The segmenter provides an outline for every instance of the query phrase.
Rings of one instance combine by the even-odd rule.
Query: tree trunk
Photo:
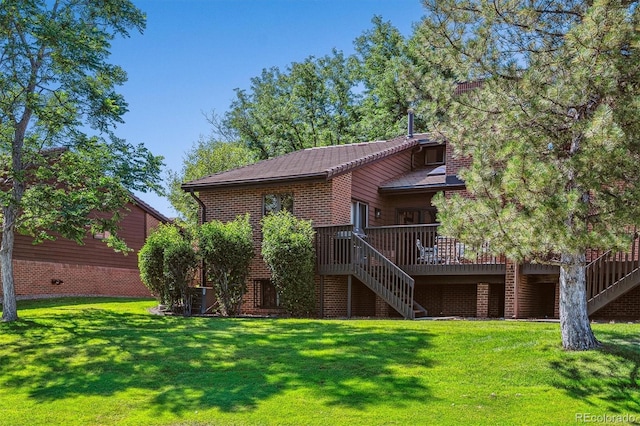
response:
[[[599,343],[593,334],[587,312],[585,265],[585,254],[563,254],[561,258],[560,275],[560,294],[559,303],[561,334],[563,348],[567,350],[589,350],[599,347]]]
[[[7,322],[14,321],[18,319],[13,273],[13,266],[14,228],[16,213],[14,206],[3,207],[3,213],[4,217],[3,222],[2,241],[0,245],[0,265],[3,289],[3,307],[2,320]]]

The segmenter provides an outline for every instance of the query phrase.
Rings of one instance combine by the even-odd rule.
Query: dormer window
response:
[[[445,145],[437,145],[439,146],[430,147],[425,149],[425,165],[439,165],[445,163],[445,155],[446,149]]]

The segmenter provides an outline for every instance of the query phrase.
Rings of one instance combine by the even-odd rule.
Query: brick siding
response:
[[[233,220],[239,215],[249,213],[253,234],[253,243],[254,257],[250,266],[250,273],[247,283],[247,291],[240,311],[244,314],[266,315],[281,312],[277,310],[259,308],[259,304],[254,295],[259,294],[254,287],[254,279],[270,279],[270,272],[261,255],[261,247],[262,239],[260,222],[262,218],[263,200],[264,196],[270,194],[293,194],[293,212],[296,217],[312,221],[313,225],[327,225],[335,223],[350,223],[350,174],[346,174],[329,181],[318,181],[271,185],[251,188],[242,187],[219,189],[212,191],[201,191],[199,197],[205,205],[207,210],[207,221],[218,220],[225,222]],[[344,288],[345,301],[343,305],[345,310],[344,314],[335,313],[338,317],[346,315],[346,284]],[[319,278],[316,291],[319,298]]]
[[[477,289],[476,284],[418,284],[414,290],[414,299],[427,310],[428,316],[452,316],[475,317],[477,306]]]
[[[347,302],[348,298],[347,291],[347,276],[326,276],[324,279],[324,299],[322,316],[328,318],[347,317]],[[352,291],[353,289],[353,283],[358,281],[354,279],[352,282]]]
[[[76,249],[74,244],[74,256],[69,256],[67,246],[60,245],[59,240],[48,242],[51,250],[58,250],[60,258],[67,261],[21,259],[20,253],[14,252],[14,280],[16,297],[73,296],[71,295],[97,296],[152,297],[151,293],[142,282],[137,264],[137,253],[147,235],[160,223],[158,219],[134,206],[131,215],[139,218],[144,225],[138,228],[128,219],[124,222],[130,235],[135,235],[136,239],[130,246],[134,251],[128,254],[122,267],[94,265],[96,256],[100,259],[106,247],[100,246],[101,251],[83,246]],[[42,250],[41,246],[34,246],[34,250]],[[25,250],[22,245],[14,250]],[[60,283],[53,285],[52,280]],[[110,256],[112,249],[108,249]],[[2,292],[0,287],[0,297]]]
[[[131,269],[57,263],[14,260],[14,279],[16,296],[75,295],[125,296],[138,297],[151,297],[151,294],[141,281],[139,271],[135,269]],[[52,284],[52,280],[61,280],[61,284]]]
[[[590,318],[600,320],[604,319],[617,320],[640,320],[640,286],[639,286],[594,313]]]
[[[489,301],[490,285],[487,283],[477,283],[477,305],[476,314],[478,318],[487,318],[489,315]]]

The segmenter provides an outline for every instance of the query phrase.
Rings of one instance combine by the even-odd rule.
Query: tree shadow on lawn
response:
[[[28,389],[30,397],[38,401],[53,401],[80,395],[112,395],[124,391],[138,389],[155,394],[153,410],[177,412],[217,407],[224,411],[241,411],[254,409],[260,401],[289,391],[306,390],[324,404],[344,406],[361,409],[374,405],[389,405],[400,408],[412,402],[433,400],[423,378],[433,362],[424,355],[431,336],[426,332],[401,326],[402,322],[373,322],[365,327],[339,321],[224,319],[160,317],[96,309],[68,312],[58,310],[48,316],[29,321],[25,320],[0,326],[10,343],[0,353],[0,385],[6,388]]]
[[[553,361],[550,366],[559,373],[563,380],[556,382],[555,386],[566,390],[568,394],[593,406],[604,406],[609,412],[623,415],[640,413],[640,339],[630,340],[628,334],[601,330],[598,334],[603,343],[599,350],[594,351],[566,353],[563,361]],[[640,415],[637,419],[640,424]]]

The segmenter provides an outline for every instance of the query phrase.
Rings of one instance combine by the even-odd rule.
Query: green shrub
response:
[[[161,224],[148,236],[143,246],[138,253],[138,264],[142,281],[152,294],[158,298],[158,302],[162,304],[169,304],[169,293],[165,290],[164,267],[164,250],[171,236],[173,226]]]
[[[271,272],[272,281],[280,297],[282,306],[291,316],[308,316],[315,311],[315,295],[314,272],[315,265],[314,232],[311,221],[299,220],[287,211],[283,211],[265,216],[262,221],[263,240],[262,245],[262,254]]]
[[[243,295],[246,291],[246,281],[249,271],[249,265],[254,255],[253,246],[252,230],[249,220],[249,215],[239,216],[233,221],[226,223],[218,221],[207,222],[200,227],[198,244],[201,256],[204,261],[207,278],[213,284],[218,305],[217,309],[219,314],[226,316],[239,314]]]
[[[174,240],[164,249],[164,260],[163,264],[165,281],[173,308],[179,304],[183,307],[185,314],[190,314],[190,296],[188,288],[193,278],[198,261],[197,256],[192,246],[191,242],[184,238]]]
[[[187,299],[187,288],[193,276],[197,262],[196,254],[189,239],[182,234],[179,228],[173,225],[160,224],[147,239],[138,254],[138,263],[142,281],[158,299],[160,303],[169,305],[173,311],[186,305]]]

